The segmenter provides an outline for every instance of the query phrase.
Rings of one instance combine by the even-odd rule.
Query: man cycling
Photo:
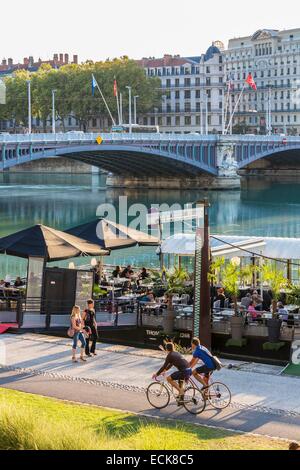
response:
[[[188,361],[185,360],[181,354],[175,351],[175,347],[173,343],[166,343],[165,349],[168,353],[167,357],[163,366],[159,370],[153,377],[154,381],[159,376],[163,374],[169,370],[173,367],[177,368],[178,370],[167,377],[168,383],[177,390],[179,394],[177,398],[177,403],[180,407],[183,403],[184,391],[183,387],[184,385],[184,381],[190,378],[192,374],[192,371],[189,365]],[[179,385],[175,382],[178,381]]]
[[[191,345],[192,347],[193,357],[190,363],[190,368],[193,368],[197,363],[200,359],[203,363],[203,365],[193,370],[193,375],[196,379],[198,381],[203,385],[203,389],[207,388],[208,386],[210,374],[217,369],[215,362],[212,355],[208,349],[200,344],[200,340],[198,338],[194,338]]]

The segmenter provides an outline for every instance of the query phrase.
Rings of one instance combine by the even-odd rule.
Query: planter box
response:
[[[266,326],[258,325],[249,325],[245,327],[245,336],[266,337],[268,337],[268,329]]]

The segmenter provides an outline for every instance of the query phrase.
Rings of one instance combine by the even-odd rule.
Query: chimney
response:
[[[8,66],[11,67],[13,66],[13,59],[12,58],[8,58]]]
[[[69,62],[69,54],[65,54],[65,61],[64,59],[65,64],[68,64]]]
[[[34,62],[34,60],[33,56],[29,56],[29,66],[33,66]]]
[[[73,55],[73,62],[74,64],[78,64],[78,55]]]
[[[57,62],[58,60],[58,54],[54,54],[53,59],[53,60]]]
[[[63,53],[60,53],[60,57],[59,60],[62,64],[64,60],[64,56]]]
[[[7,60],[5,59],[2,60],[2,65],[5,66],[7,65]]]

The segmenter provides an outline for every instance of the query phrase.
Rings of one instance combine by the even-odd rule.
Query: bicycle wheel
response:
[[[150,405],[157,409],[162,409],[168,406],[168,405],[170,401],[170,395],[169,391],[165,385],[156,381],[148,386],[146,393],[147,398]]]
[[[190,414],[197,415],[201,414],[204,410],[206,406],[206,400],[203,394],[198,388],[191,386],[185,390],[183,403],[184,407]]]
[[[206,392],[207,397],[206,398],[213,408],[220,410],[227,408],[230,405],[231,401],[231,393],[229,389],[225,384],[218,382],[213,382],[209,387]]]

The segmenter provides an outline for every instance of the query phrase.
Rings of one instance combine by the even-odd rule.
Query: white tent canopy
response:
[[[213,235],[210,240],[212,249],[212,256],[221,256],[231,258],[232,256],[245,257],[250,257],[251,254],[232,247],[229,245],[235,245],[259,256],[263,255],[271,258],[287,260],[296,260],[300,259],[300,239],[292,238],[286,238],[264,237],[258,238],[242,236],[237,236]],[[161,248],[161,254],[171,254],[181,256],[194,256],[195,252],[195,233],[191,234],[176,234],[163,241]],[[219,240],[213,239],[214,236]]]

